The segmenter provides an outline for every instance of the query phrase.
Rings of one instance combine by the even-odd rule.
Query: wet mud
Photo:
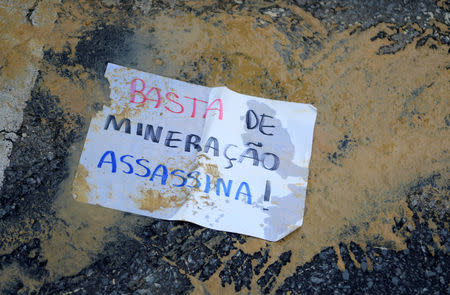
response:
[[[121,294],[212,293],[326,293],[331,292],[428,293],[448,291],[449,147],[449,7],[444,1],[430,1],[422,8],[409,3],[388,8],[337,1],[322,4],[310,1],[185,1],[103,1],[96,3],[63,1],[55,5],[55,23],[39,29],[29,22],[20,25],[14,37],[26,45],[27,34],[50,30],[51,34],[42,34],[42,55],[37,57],[39,70],[24,112],[24,122],[17,133],[0,198],[0,291],[6,294],[27,293]],[[107,61],[196,84],[211,86],[226,86],[237,92],[268,98],[313,104],[318,109],[303,226],[275,244],[249,237],[206,229],[190,223],[157,220],[76,202],[71,195],[72,183],[90,118],[105,105],[109,105],[109,86],[104,74]],[[0,74],[14,77],[31,61],[20,58],[24,53],[7,50],[1,56]],[[154,210],[154,204],[144,202],[142,206]]]

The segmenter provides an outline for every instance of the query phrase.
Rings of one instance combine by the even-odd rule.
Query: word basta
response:
[[[210,111],[215,110],[219,112],[218,119],[223,120],[223,105],[222,100],[218,98],[209,103],[206,101],[194,97],[182,96],[185,100],[180,100],[180,97],[174,92],[166,92],[165,97],[172,105],[165,105],[164,108],[170,112],[180,114],[185,112],[185,104],[181,101],[192,101],[192,109],[190,117],[195,118],[197,114],[197,103],[207,104],[207,106],[202,116],[204,120]],[[130,103],[145,103],[148,101],[152,101],[156,102],[154,108],[159,108],[161,105],[163,97],[160,89],[156,87],[146,88],[146,83],[142,79],[136,78],[131,81],[131,87]]]

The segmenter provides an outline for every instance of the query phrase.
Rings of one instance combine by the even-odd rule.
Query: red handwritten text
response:
[[[196,117],[198,108],[197,103],[201,103],[208,104],[202,116],[204,120],[210,111],[218,111],[218,116],[219,120],[223,120],[223,104],[220,98],[214,100],[210,103],[207,101],[192,97],[182,96],[183,100],[180,100],[180,96],[173,92],[168,92],[162,97],[162,90],[156,87],[146,88],[146,84],[141,78],[136,78],[131,81],[130,93],[130,103],[145,103],[148,101],[152,101],[156,102],[154,108],[159,108],[161,105],[163,97],[172,105],[165,105],[164,108],[173,113],[182,114],[185,110],[185,101],[191,101],[192,109],[190,117],[195,118]]]

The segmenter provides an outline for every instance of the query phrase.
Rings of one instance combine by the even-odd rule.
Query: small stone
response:
[[[312,276],[314,277],[310,277],[312,278],[310,279],[312,283],[316,284],[320,284],[320,283],[324,282],[324,280],[320,278],[316,277]]]
[[[321,252],[320,252],[319,256],[321,260],[326,260],[326,256],[325,253]]]
[[[39,221],[35,221],[32,226],[32,230],[36,232],[39,232],[41,229],[41,223],[40,225]]]
[[[343,279],[347,281],[349,278],[349,274],[348,270],[345,270],[342,274]]]
[[[365,272],[367,270],[367,266],[368,267],[366,262],[362,262],[361,265],[362,272],[363,270]]]
[[[160,58],[155,58],[154,61],[155,64],[159,66],[162,66],[164,63],[162,59]]]
[[[270,11],[265,11],[264,14],[268,15],[273,18],[277,17],[278,15],[275,13],[269,10]]]
[[[54,153],[50,151],[47,155],[47,159],[50,161],[52,161],[54,158]]]
[[[154,276],[151,274],[144,278],[145,281],[150,284],[154,282]]]
[[[392,279],[392,283],[397,286],[399,282],[399,279],[397,277],[393,277]]]

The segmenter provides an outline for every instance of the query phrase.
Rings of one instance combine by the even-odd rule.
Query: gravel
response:
[[[275,291],[278,295],[291,291],[312,294],[328,294],[332,293],[341,294],[368,294],[372,293],[383,294],[446,294],[450,293],[449,280],[449,268],[450,258],[448,254],[450,247],[450,237],[448,232],[449,212],[449,207],[444,207],[433,200],[445,196],[448,202],[450,181],[439,174],[434,174],[426,178],[421,179],[416,183],[411,185],[406,192],[408,203],[417,205],[409,208],[413,211],[413,218],[414,230],[408,230],[405,225],[406,221],[397,230],[410,231],[410,236],[406,239],[407,249],[399,251],[376,247],[369,243],[363,250],[360,245],[352,242],[348,245],[341,243],[339,249],[346,268],[342,272],[337,265],[337,255],[333,248],[327,248],[314,257],[312,261],[298,267],[294,275],[286,279],[281,287]],[[361,266],[357,268],[350,256],[350,251]],[[432,236],[437,236],[441,245],[436,244]],[[434,229],[430,227],[431,220],[437,225]],[[368,259],[373,266],[372,270],[368,268]],[[394,222],[393,229],[399,224]],[[316,283],[322,279],[324,283]]]
[[[450,5],[444,1],[437,1],[429,0],[425,1],[415,0],[391,1],[336,0],[326,1],[302,0],[295,0],[296,4],[307,11],[311,12],[313,16],[323,21],[332,30],[342,31],[354,25],[355,30],[360,29],[365,30],[382,22],[390,24],[396,30],[388,36],[385,31],[381,31],[375,36],[379,39],[383,39],[387,38],[392,44],[381,46],[378,54],[393,54],[405,48],[406,45],[416,40],[419,47],[426,45],[427,40],[432,39],[443,45],[450,45],[450,34],[449,30],[444,31],[439,27],[434,24],[435,19],[448,26],[450,25]],[[425,35],[426,29],[433,31]],[[437,44],[432,44],[428,46],[433,46],[437,48]],[[417,25],[420,29],[416,29],[413,24]],[[416,39],[420,36],[420,40]]]

